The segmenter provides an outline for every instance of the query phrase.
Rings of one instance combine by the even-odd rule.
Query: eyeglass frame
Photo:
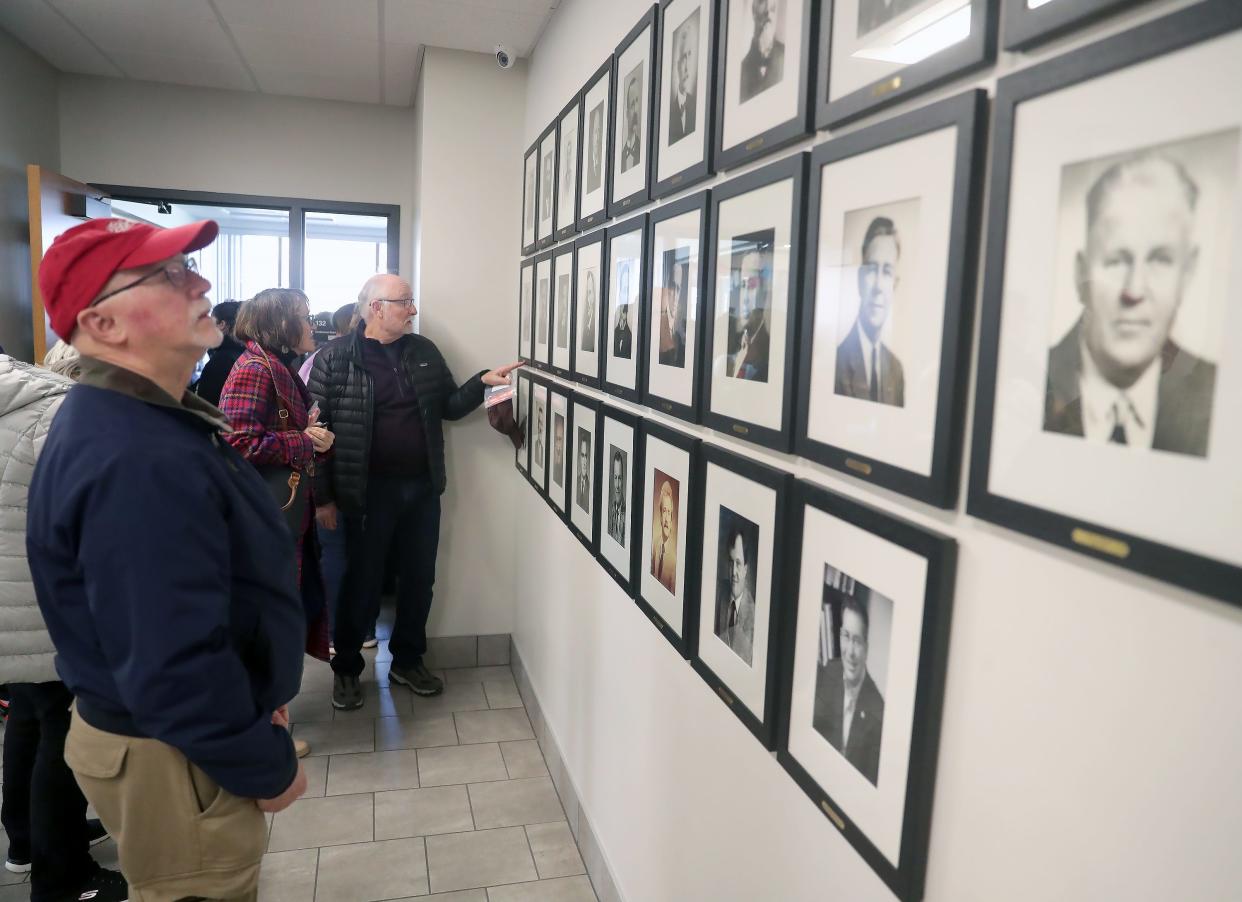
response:
[[[416,299],[412,297],[405,299],[398,299],[378,298],[372,299],[376,302],[398,304],[408,308],[412,308],[416,306]]]
[[[112,297],[138,286],[162,274],[166,277],[170,285],[175,289],[180,290],[187,284],[190,275],[197,275],[202,277],[198,270],[197,263],[191,258],[185,258],[170,263],[132,282],[96,298],[88,307],[93,307]],[[179,268],[183,271],[183,275],[179,277],[173,276],[169,270]]]

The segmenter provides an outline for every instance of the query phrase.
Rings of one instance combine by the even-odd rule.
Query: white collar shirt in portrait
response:
[[[882,373],[882,367],[881,356],[879,352],[882,342],[872,342],[858,322],[855,327],[860,341],[868,386],[872,385],[874,381],[878,381]],[[876,372],[873,379],[872,368],[873,350]]]
[[[1082,369],[1080,381],[1083,433],[1091,441],[1109,442],[1116,426],[1122,425],[1128,445],[1151,449],[1157,412],[1160,369],[1159,357],[1152,361],[1139,379],[1124,391],[1109,383],[1099,370],[1084,343],[1081,349]]]
[[[862,683],[852,689],[843,680],[843,694],[844,698],[842,709],[842,745],[847,746],[853,718],[856,709]]]

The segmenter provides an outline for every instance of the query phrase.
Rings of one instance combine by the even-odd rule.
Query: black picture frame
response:
[[[650,388],[651,362],[650,355],[659,351],[652,348],[649,335],[645,352],[642,395],[646,406],[690,423],[700,423],[702,410],[702,365],[705,336],[711,326],[708,314],[710,296],[707,289],[708,260],[713,257],[708,243],[709,223],[711,212],[711,190],[706,190],[674,202],[662,205],[649,213],[647,244],[646,280],[648,284],[644,322],[650,324],[656,314],[653,288],[656,269],[655,250],[655,234],[659,223],[697,211],[700,215],[697,312],[696,331],[693,347],[687,347],[686,366],[690,369],[692,381],[691,403],[687,405],[660,395]]]
[[[819,2],[815,0],[788,0],[789,4],[801,6],[805,28],[799,37],[801,58],[804,62],[796,74],[799,80],[795,115],[778,124],[726,147],[724,134],[727,108],[728,32],[730,14],[733,9],[744,15],[749,11],[751,0],[719,0],[714,123],[713,158],[716,171],[721,172],[733,169],[789,146],[812,133],[812,101],[814,92],[809,73],[816,71],[815,62],[817,19],[821,15]]]
[[[1024,50],[1121,11],[1150,1],[1147,0],[1060,0],[1032,9],[1026,0],[1002,0],[1004,29],[1003,48],[1010,51]]]
[[[618,103],[624,99],[620,97],[622,73],[618,71],[621,58],[642,35],[644,31],[649,31],[647,45],[649,77],[645,89],[647,96],[646,114],[643,126],[643,159],[639,165],[643,171],[643,184],[641,188],[625,196],[613,199],[612,195],[617,179],[618,173],[611,171],[614,160],[610,155],[609,162],[610,175],[607,202],[608,214],[610,218],[631,213],[650,200],[652,183],[652,149],[655,143],[652,138],[652,129],[655,119],[654,110],[656,98],[654,87],[657,60],[655,55],[658,47],[657,5],[652,5],[617,46],[612,58],[613,69],[611,82],[612,98],[610,105],[612,114],[614,151],[615,142],[619,140],[615,126],[618,116]]]
[[[610,395],[635,403],[641,403],[644,375],[644,365],[646,357],[647,330],[646,312],[648,305],[646,297],[650,286],[645,272],[639,274],[639,294],[635,312],[637,321],[632,328],[631,359],[635,360],[635,384],[633,388],[609,381],[609,353],[607,345],[601,345],[601,372],[600,389]],[[646,267],[649,239],[648,215],[644,213],[609,227],[602,257],[607,271],[604,281],[604,329],[601,335],[601,342],[608,341],[611,327],[611,307],[613,286],[611,276],[612,256],[612,244],[617,238],[637,231],[641,232],[640,266]]]
[[[523,200],[521,230],[519,234],[521,239],[525,239],[525,218],[527,210],[527,201],[531,203],[531,209],[533,220],[531,231],[532,235],[532,241],[528,243],[522,240],[521,247],[521,255],[526,256],[532,254],[536,251],[538,231],[538,208],[540,168],[538,155],[539,143],[538,138],[526,152],[523,156]],[[526,169],[533,157],[534,174],[533,197],[528,196],[526,180]]]
[[[600,402],[581,393],[575,392],[571,398],[571,409],[570,424],[575,427],[579,420],[579,410],[588,410],[595,423],[595,438],[592,459],[592,496],[593,508],[591,512],[592,527],[590,536],[584,534],[573,520],[572,509],[565,520],[571,532],[594,557],[599,554],[600,510],[596,489],[599,485],[602,472],[602,444],[600,440],[603,426],[603,406]],[[571,491],[569,503],[573,504],[572,489],[576,463],[571,466]]]
[[[671,39],[666,20],[668,7],[677,0],[659,0],[658,24],[659,43],[656,49],[656,64],[654,68],[655,114],[652,132],[651,170],[652,198],[659,199],[684,190],[709,178],[714,172],[716,97],[716,76],[718,44],[717,24],[719,16],[719,0],[701,0],[700,9],[708,11],[707,48],[700,48],[700,53],[707,53],[706,80],[700,87],[697,108],[703,112],[700,126],[702,155],[701,161],[660,179],[659,164],[661,147],[660,124],[664,115],[664,96],[665,74],[663,70],[664,42]]]
[[[542,145],[548,140],[552,140],[552,168],[553,176],[551,190],[552,211],[549,230],[546,235],[539,234],[541,218],[540,211],[536,209],[536,250],[543,250],[551,246],[556,242],[555,229],[555,209],[557,198],[558,161],[559,145],[557,127],[557,121],[553,120],[542,132],[536,144],[540,174],[538,180],[538,199],[542,201],[544,188],[542,166]]]
[[[793,446],[797,361],[797,327],[800,321],[803,269],[802,260],[806,199],[806,184],[809,153],[803,152],[782,159],[742,175],[712,189],[708,252],[709,260],[705,291],[708,307],[704,324],[706,334],[701,354],[701,422],[715,430],[776,451],[789,452]],[[781,405],[781,428],[772,428],[717,412],[712,409],[712,372],[715,337],[717,258],[719,250],[719,213],[721,203],[786,179],[793,179],[791,208],[789,277],[785,342],[784,390]]]
[[[832,47],[835,3],[831,0],[824,0],[819,31],[819,50],[817,55],[815,125],[816,129],[835,128],[983,67],[996,60],[999,0],[970,0],[970,35],[963,40],[835,100],[828,99],[833,55]]]
[[[600,388],[606,351],[604,347],[605,327],[607,320],[607,284],[608,270],[605,241],[607,234],[606,230],[598,230],[590,234],[579,238],[574,242],[575,258],[574,286],[575,296],[575,305],[573,315],[573,325],[575,340],[571,357],[572,379],[579,384],[596,389]],[[600,262],[598,280],[596,288],[596,319],[597,353],[598,363],[596,376],[580,373],[578,369],[578,342],[580,316],[586,312],[578,307],[577,300],[577,270],[583,249],[598,244]]]
[[[540,371],[552,372],[553,332],[554,328],[553,305],[553,287],[551,283],[552,249],[537,254],[528,261],[532,267],[532,359],[529,365]],[[539,279],[539,266],[546,262],[549,266],[548,334],[548,357],[546,361],[539,358],[539,350],[537,340],[538,333]]]
[[[535,308],[534,259],[523,259],[519,268],[519,306],[518,329],[518,359],[524,363],[532,363],[534,359],[534,340]],[[527,333],[525,337],[529,344],[529,354],[522,355],[523,326],[521,312],[524,275],[529,271],[531,281],[530,314],[530,321],[525,330]]]
[[[600,416],[600,441],[601,469],[597,486],[600,490],[597,505],[600,515],[601,534],[596,550],[597,559],[603,569],[632,600],[636,592],[635,586],[642,547],[641,518],[638,513],[641,508],[641,475],[644,471],[643,450],[643,418],[609,405],[601,405]],[[603,483],[608,472],[607,461],[604,456],[603,439],[608,419],[613,419],[633,430],[634,442],[630,463],[631,468],[630,489],[628,502],[629,572],[622,574],[606,557],[600,547],[602,543],[603,518],[605,506],[605,489]]]
[[[789,526],[785,569],[792,574],[800,574],[806,508],[816,508],[928,560],[916,688],[899,863],[894,867],[832,796],[811,775],[789,751],[789,740],[799,603],[797,585],[790,591],[788,615],[781,620],[781,715],[776,758],[789,775],[902,902],[918,902],[923,895],[937,764],[957,558],[956,541],[803,480],[796,480],[788,513]]]
[[[649,599],[644,595],[641,575],[636,576],[634,597],[636,605],[685,660],[689,660],[697,648],[699,609],[699,579],[701,571],[701,525],[702,503],[698,496],[699,486],[699,458],[702,442],[694,436],[674,430],[648,419],[644,423],[643,437],[643,477],[639,482],[644,488],[647,465],[650,461],[648,453],[648,439],[653,438],[685,451],[688,457],[689,483],[685,497],[680,503],[686,506],[686,534],[680,538],[678,547],[683,549],[684,577],[682,591],[682,613],[679,635],[657,611]],[[650,521],[644,506],[640,511],[640,518],[645,525]],[[643,567],[641,542],[639,548],[639,567]]]
[[[613,55],[609,56],[587,81],[579,93],[583,107],[582,122],[582,164],[579,174],[578,197],[578,231],[583,233],[602,224],[611,218],[608,208],[608,201],[611,195],[611,162],[613,139]],[[597,87],[602,78],[608,81],[603,91],[608,108],[602,115],[601,158],[602,205],[598,208],[584,209],[582,198],[589,162],[586,151],[587,131],[589,127],[587,104],[588,97]]]
[[[702,634],[696,630],[695,643],[691,656],[691,665],[721,700],[767,750],[775,750],[778,727],[782,716],[780,708],[780,687],[781,662],[788,576],[784,563],[783,550],[788,543],[788,504],[794,480],[791,474],[728,451],[719,446],[705,442],[700,449],[696,479],[698,507],[696,518],[699,567],[697,616],[702,619],[702,592],[705,585],[715,580],[701,572],[705,561],[707,485],[707,469],[713,464],[744,478],[772,489],[776,496],[773,524],[773,557],[770,567],[770,603],[764,695],[764,715],[762,720],[736,697],[735,690],[702,659]]]
[[[533,474],[533,449],[536,442],[536,422],[533,418],[535,402],[535,386],[541,386],[549,390],[552,384],[550,380],[530,372],[527,376],[531,383],[531,405],[527,415],[532,417],[530,431],[530,444],[527,453],[527,469],[525,475],[528,482],[546,502],[546,485],[549,468],[545,459],[544,478],[542,482],[536,479]],[[548,442],[550,417],[545,415],[543,443],[546,455]],[[550,408],[550,391],[547,402]]]
[[[532,376],[527,370],[523,369],[518,371],[516,387],[517,396],[521,408],[518,412],[519,424],[523,432],[523,442],[520,448],[515,449],[515,467],[527,482],[533,486],[534,483],[530,475],[531,439],[531,432],[533,425],[530,400],[533,396]],[[527,402],[526,406],[521,406],[521,400],[524,384],[526,392]]]
[[[545,473],[546,488],[542,495],[549,507],[558,518],[567,523],[569,514],[570,486],[569,476],[571,472],[568,459],[569,438],[572,434],[572,403],[573,395],[558,383],[548,380],[548,412],[547,421],[548,443],[547,448],[548,462]],[[551,472],[554,458],[553,435],[553,396],[559,396],[565,400],[565,426],[563,454],[566,458],[564,485],[557,488]],[[558,509],[553,496],[559,496],[563,507]]]
[[[967,506],[970,515],[1095,559],[1236,605],[1242,605],[1242,567],[1135,535],[1116,525],[1082,520],[992,493],[989,487],[1001,331],[1015,119],[1021,103],[1242,29],[1242,5],[1231,0],[1205,1],[999,80],[995,97],[987,242],[981,316],[980,345]]]
[[[572,115],[576,117],[578,139],[574,150],[575,158],[573,163],[574,171],[574,190],[571,202],[573,207],[569,224],[556,229],[557,215],[560,199],[560,167],[564,161],[558,158],[558,188],[554,204],[554,238],[557,243],[574,235],[578,230],[578,215],[580,196],[578,180],[581,174],[582,144],[582,94],[576,94],[562,110],[556,121],[558,156],[561,151],[561,129],[566,118]]]
[[[550,287],[550,335],[549,347],[552,373],[566,379],[573,379],[573,362],[576,346],[574,327],[575,293],[575,248],[572,242],[554,248],[550,251],[552,262],[552,283]],[[565,367],[557,365],[556,339],[555,332],[558,327],[562,304],[568,309],[567,324],[569,335],[568,361]],[[569,298],[562,298],[557,291],[557,281],[560,274],[557,268],[566,257],[568,258],[569,282]]]
[[[801,366],[797,398],[796,454],[859,479],[945,509],[955,508],[959,490],[960,459],[970,362],[978,241],[985,172],[987,91],[977,89],[926,106],[817,146],[812,153],[808,183],[809,204],[807,213],[800,357]],[[822,204],[819,174],[824,166],[948,127],[957,127],[951,222],[948,238],[948,262],[932,458],[930,475],[923,475],[848,449],[809,438],[811,382],[815,334],[819,229]]]

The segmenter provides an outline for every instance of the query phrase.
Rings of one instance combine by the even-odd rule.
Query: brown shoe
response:
[[[309,742],[299,738],[294,738],[293,740],[295,748],[296,757],[300,759],[306,757],[309,753],[311,749]]]

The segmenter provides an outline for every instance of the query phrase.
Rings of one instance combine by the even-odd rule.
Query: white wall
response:
[[[699,428],[689,430],[958,539],[960,554],[925,898],[930,902],[1237,900],[1242,886],[1242,782],[1237,763],[1242,734],[1237,688],[1242,682],[1242,611],[1127,573],[952,512],[939,512],[787,456],[760,453]],[[621,893],[630,902],[801,902],[890,900],[893,896],[831,825],[607,576],[515,472],[521,493],[512,517],[521,528],[517,575],[515,641]],[[556,12],[531,61],[524,146],[528,146],[649,6],[642,0],[569,0]],[[1043,50],[1043,57],[1185,3],[1157,2]],[[917,98],[898,110],[995,80],[995,73]],[[999,72],[1032,61],[1007,56]]]

